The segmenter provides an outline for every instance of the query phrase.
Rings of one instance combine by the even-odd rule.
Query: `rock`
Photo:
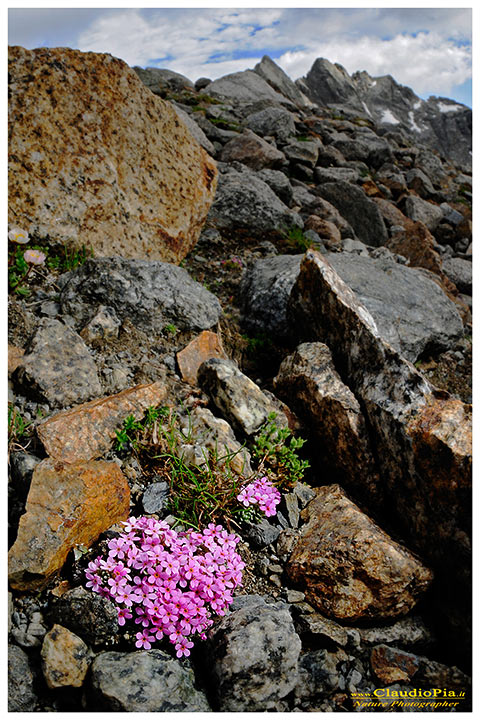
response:
[[[17,368],[23,364],[23,359],[25,351],[23,348],[19,348],[13,345],[8,344],[8,372],[9,378]]]
[[[34,469],[40,461],[39,457],[20,451],[11,453],[10,458],[10,463],[12,478],[15,484],[15,489],[20,492],[21,496],[26,498],[29,490]]]
[[[462,223],[464,219],[464,217],[461,212],[451,207],[448,203],[445,202],[440,204],[440,208],[442,209],[443,213],[443,217],[444,221],[455,227]]]
[[[318,140],[306,140],[304,141],[292,140],[289,144],[284,147],[283,151],[287,159],[292,163],[297,163],[308,166],[306,167],[314,168],[316,164],[318,156],[320,143]]]
[[[388,685],[398,682],[408,682],[412,680],[416,687],[441,687],[450,690],[457,689],[463,691],[467,690],[470,684],[470,679],[456,667],[448,667],[440,663],[430,660],[423,656],[419,656],[385,645],[378,645],[372,649],[370,659],[372,670],[380,681]]]
[[[399,646],[408,648],[418,646],[422,647],[433,644],[435,639],[420,617],[409,617],[402,618],[391,625],[376,627],[359,627],[358,630],[362,644],[368,646],[383,644]]]
[[[54,407],[64,407],[76,402],[85,400],[102,393],[95,362],[83,340],[77,333],[56,319],[42,319],[39,323],[36,331],[28,347],[21,366],[17,371],[18,381]]]
[[[195,385],[197,381],[197,370],[204,361],[213,357],[227,358],[222,346],[220,337],[215,333],[208,331],[204,331],[195,338],[183,349],[177,353],[177,362],[181,373],[182,379],[191,384]]]
[[[9,141],[11,180],[9,188],[9,221],[42,239],[77,247],[91,247],[96,256],[117,255],[178,262],[195,246],[214,195],[217,175],[215,164],[179,119],[172,106],[152,94],[124,62],[107,54],[85,53],[67,48],[40,48],[34,51],[12,46],[9,51],[11,137]]]
[[[221,307],[217,298],[200,284],[192,280],[185,269],[170,264],[157,261],[111,257],[113,258],[91,259],[68,275],[60,296],[62,312],[70,314],[82,328],[92,318],[92,308],[101,303],[112,307],[123,322],[127,319],[136,327],[150,334],[161,334],[166,324],[173,323],[178,329],[201,330],[212,328],[218,321],[221,314]]]
[[[371,314],[381,337],[408,359],[414,361],[423,353],[430,349],[449,349],[463,333],[463,323],[456,306],[430,277],[426,277],[421,271],[402,266],[387,257],[375,258],[344,253],[327,253],[325,257],[342,279],[355,293]],[[250,332],[263,333],[282,339],[293,339],[298,336],[296,323],[287,313],[289,298],[299,271],[302,256],[281,255],[277,257],[261,259],[248,266],[241,281],[240,294],[244,325]]]
[[[450,636],[459,653],[466,651],[468,641],[465,636],[470,598],[469,542],[471,470],[471,408],[430,385],[420,373],[379,337],[372,317],[324,258],[312,251],[308,251],[290,298],[290,315],[292,323],[303,329],[303,339],[324,341],[331,349],[336,368],[361,403],[370,427],[370,436],[381,475],[384,499],[375,510],[394,520],[412,549],[418,551],[435,570],[438,602],[437,611],[441,612],[441,632]]]
[[[203,89],[213,81],[210,78],[202,77],[195,81],[195,90],[199,91],[199,90]]]
[[[236,105],[253,105],[261,100],[268,101],[269,104],[291,107],[295,109],[291,102],[277,92],[258,74],[250,70],[228,74],[214,81],[204,88],[204,92],[209,95],[219,99],[228,100]]]
[[[236,440],[233,430],[225,420],[215,417],[208,408],[196,407],[190,412],[186,421],[181,423],[181,428],[184,435],[191,443],[182,445],[181,451],[186,457],[191,457],[193,464],[204,465],[206,456],[210,453],[214,454],[216,464],[221,467],[228,462],[231,469],[238,474],[247,477],[252,473],[250,462],[250,452]]]
[[[329,249],[341,248],[342,243],[342,238],[341,233],[337,226],[332,222],[327,220],[322,219],[316,215],[310,215],[305,223],[305,228],[308,230],[312,230],[316,233]]]
[[[407,550],[394,541],[385,533],[349,499],[338,485],[319,487],[316,498],[307,506],[308,522],[301,530],[300,536],[286,567],[287,574],[294,582],[301,585],[308,601],[329,617],[351,621],[362,618],[387,618],[407,614],[430,584],[433,576],[430,570],[424,566]]]
[[[289,206],[292,201],[293,195],[292,185],[286,175],[281,171],[269,169],[262,169],[257,173],[259,178],[268,185],[283,203]]]
[[[19,613],[15,612],[14,617],[14,626],[12,629],[12,637],[18,645],[24,648],[35,648],[40,646],[47,631],[42,614],[38,611],[32,612]]]
[[[259,387],[252,380],[242,373],[233,361],[217,358],[213,358],[203,363],[198,372],[198,382],[201,388],[208,394],[215,405],[230,422],[236,428],[246,435],[252,435],[264,424],[271,413],[276,413],[276,423],[281,426],[286,427],[288,423],[284,413],[279,409],[279,405],[261,391]]]
[[[258,260],[247,268],[242,277],[240,288],[240,297],[244,322],[247,330],[253,334],[267,333],[270,338],[288,339],[292,334],[292,328],[287,319],[286,312],[289,295],[298,275],[302,255],[279,255]]]
[[[460,292],[468,295],[472,295],[472,262],[461,258],[453,257],[443,261],[443,269],[448,278],[455,284]]]
[[[110,447],[116,436],[116,431],[121,429],[126,418],[132,414],[136,420],[142,419],[147,408],[151,406],[157,407],[166,395],[165,386],[159,381],[154,383],[139,385],[112,396],[95,400],[51,416],[37,426],[37,433],[50,457],[65,463],[72,463],[91,460],[102,456]]]
[[[450,348],[463,334],[463,323],[456,305],[432,279],[423,275],[422,271],[403,266],[387,258],[361,257],[343,253],[332,253],[325,256],[345,283],[351,288],[373,317],[380,336],[406,358],[414,362],[423,352]]]
[[[378,491],[379,478],[370,444],[366,422],[357,399],[341,379],[334,367],[330,350],[323,343],[303,343],[297,347],[296,351],[284,359],[274,380],[275,391],[304,421],[312,436],[314,452],[326,474],[375,504]]]
[[[101,305],[95,315],[81,331],[80,335],[85,342],[94,343],[104,340],[108,341],[117,338],[121,323],[114,309]]]
[[[238,161],[254,170],[259,170],[263,168],[278,168],[285,164],[285,158],[284,154],[272,145],[264,140],[249,129],[245,129],[242,134],[227,142],[220,153],[219,158],[222,162],[229,162]]]
[[[161,650],[152,649],[148,651],[126,652],[101,652],[95,659],[92,665],[91,680],[96,709],[100,706],[103,710],[113,712],[209,712],[210,707],[204,694],[195,689],[193,672],[189,665],[180,662]]]
[[[443,210],[437,205],[414,195],[408,195],[404,204],[404,214],[412,220],[418,222],[422,222],[433,233],[443,218]]]
[[[67,591],[54,599],[50,607],[50,619],[52,623],[67,628],[80,637],[87,643],[95,647],[102,646],[111,641],[118,631],[118,620],[116,608],[110,599],[105,598],[82,587],[78,587]]]
[[[340,663],[345,662],[348,656],[342,650],[336,653],[328,652],[325,648],[304,653],[301,657],[299,663],[299,679],[295,688],[295,698],[297,702],[306,703],[311,703],[323,699],[326,695],[330,695],[339,690],[341,681]]]
[[[193,90],[194,86],[192,82],[186,77],[180,74],[168,69],[153,67],[142,68],[134,65],[133,69],[143,83],[156,95],[164,96],[168,90],[176,92],[180,92],[185,89]]]
[[[258,135],[262,136],[274,136],[278,142],[287,143],[291,137],[295,135],[295,125],[292,113],[285,109],[280,107],[268,107],[262,110],[251,114],[247,116],[245,123],[248,128]]]
[[[372,134],[372,136],[350,137],[345,138],[341,137],[334,140],[333,146],[340,151],[346,160],[364,162],[374,168],[380,168],[383,164],[392,161],[392,151],[390,146],[387,141]]]
[[[298,676],[298,662],[301,644],[286,605],[280,602],[266,605],[263,600],[255,604],[248,604],[221,619],[211,632],[209,646],[211,661],[209,665],[210,682],[219,712],[262,712],[275,709],[277,702],[288,695],[296,685]]]
[[[243,532],[245,536],[254,548],[258,550],[265,548],[275,542],[281,533],[281,529],[273,525],[265,518],[256,523],[246,523]]]
[[[223,234],[241,234],[266,239],[271,235],[277,236],[284,233],[287,229],[296,226],[302,228],[303,222],[300,216],[289,209],[277,196],[271,189],[268,184],[264,182],[254,172],[239,164],[235,164],[234,168],[229,166],[221,173],[215,200],[209,212],[208,221]]]
[[[214,145],[208,138],[195,120],[191,118],[189,114],[180,108],[176,103],[171,103],[177,115],[190,134],[191,134],[202,148],[210,155],[215,156],[216,152]]]
[[[255,65],[254,70],[260,76],[279,93],[301,108],[307,108],[312,105],[311,101],[301,92],[297,86],[272,59],[264,54],[261,61]]]
[[[381,215],[374,201],[368,198],[360,188],[344,181],[340,181],[323,183],[317,186],[318,195],[334,205],[342,216],[350,223],[359,239],[368,245],[377,246],[385,245],[388,239],[388,235]]]
[[[348,630],[333,620],[315,612],[307,614],[301,614],[296,623],[298,631],[302,634],[307,633],[315,636],[315,639],[325,640],[332,642],[336,645],[342,647],[347,647],[349,640]]]
[[[89,667],[91,659],[90,651],[87,645],[76,635],[60,625],[54,625],[44,639],[41,652],[43,674],[48,688],[71,687],[81,687]]]
[[[147,487],[142,497],[142,504],[145,514],[161,513],[166,507],[169,496],[169,487],[167,482],[154,482]]]
[[[406,182],[409,189],[415,191],[422,199],[435,198],[436,193],[430,179],[423,171],[418,168],[411,168],[406,174]]]
[[[25,652],[15,645],[8,644],[8,712],[33,712],[37,704],[37,698],[34,689],[34,678],[28,656]]]
[[[358,171],[352,168],[346,167],[341,167],[327,168],[315,167],[314,174],[315,182],[318,184],[329,182],[335,182],[339,180],[351,183],[356,183],[360,175]]]
[[[103,461],[94,461],[69,465],[47,458],[37,465],[34,471],[24,514],[20,519],[17,538],[9,553],[9,581],[12,588],[20,590],[44,588],[52,575],[62,567],[69,553],[75,545],[82,544],[89,546],[100,534],[116,522],[127,518],[129,510],[129,487],[117,464]]]

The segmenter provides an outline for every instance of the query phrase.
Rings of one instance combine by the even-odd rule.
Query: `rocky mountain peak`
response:
[[[351,75],[338,63],[334,64],[323,58],[317,58],[306,76],[297,83],[314,103],[322,107],[334,108],[344,112],[354,112],[378,125],[384,131],[391,129],[402,130],[413,137],[415,143],[425,144],[456,164],[471,168],[471,147],[472,113],[469,107],[451,100],[432,97],[425,101],[418,97],[411,88],[401,85],[391,76],[372,77],[365,71],[358,71]]]

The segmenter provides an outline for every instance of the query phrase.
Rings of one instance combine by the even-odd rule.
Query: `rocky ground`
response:
[[[63,51],[30,52],[14,48],[10,67],[13,112],[11,227],[28,226],[29,244],[48,256],[25,275],[17,261],[20,246],[11,239],[9,317],[9,706],[12,711],[243,712],[463,711],[470,709],[470,561],[469,557],[471,442],[471,174],[406,133],[315,104],[267,58],[256,70],[197,85],[169,71],[136,71],[106,57]],[[245,568],[229,608],[183,658],[165,638],[149,648],[134,646],[138,624],[118,622],[114,603],[85,586],[87,565],[120,536],[123,521],[133,514],[165,520],[178,530],[220,522],[240,537],[237,549]],[[145,183],[104,163],[107,184],[91,171],[89,153],[76,150],[63,182],[49,184],[49,203],[45,206],[46,157],[38,158],[35,136],[55,133],[47,118],[53,91],[58,114],[81,110],[87,149],[95,147],[99,169],[121,133],[116,167],[137,162],[144,122],[151,153]],[[238,514],[237,488],[266,473],[283,493],[275,515],[259,519]],[[148,211],[155,212],[155,182],[186,188],[183,203],[169,205],[162,238],[168,250],[162,255]],[[135,126],[110,116],[100,143],[97,127],[106,122],[103,113],[74,89],[85,77],[91,97],[108,97],[138,113]],[[21,170],[22,109],[30,96],[44,109],[40,120],[28,113],[29,171]],[[71,228],[93,252],[65,254]],[[171,150],[186,140],[192,144],[174,159],[181,171],[171,180]],[[63,98],[58,73],[70,77],[72,97]],[[156,113],[168,142],[155,146]],[[93,214],[82,215],[94,192],[101,201]],[[169,455],[184,458],[183,475],[176,474]],[[443,689],[438,706],[426,695],[432,688]],[[176,112],[189,130],[177,130]]]

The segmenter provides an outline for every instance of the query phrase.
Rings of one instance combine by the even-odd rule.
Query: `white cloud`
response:
[[[391,74],[397,81],[410,87],[418,94],[435,94],[449,96],[453,87],[471,78],[471,10],[467,8],[259,8],[123,8],[85,11],[82,17],[78,10],[52,9],[36,10],[23,8],[10,11],[12,41],[29,47],[27,40],[35,35],[37,47],[41,28],[49,27],[49,35],[43,30],[45,44],[66,44],[85,50],[111,53],[131,65],[168,67],[194,80],[201,76],[216,78],[231,72],[253,67],[265,53],[271,55],[292,79],[305,75],[318,56],[343,65],[349,73],[364,69],[372,75]],[[70,41],[73,34],[72,23],[76,23],[75,32],[76,43]],[[59,41],[53,42],[53,33]],[[49,23],[43,22],[48,15]]]
[[[344,37],[329,38],[328,42],[319,42],[312,50],[286,54],[277,59],[277,63],[290,75],[294,77],[306,74],[317,57],[324,57],[333,62],[341,63],[350,74],[358,70],[366,70],[371,76],[392,75],[398,83],[411,87],[418,94],[430,93],[448,95],[453,87],[462,83],[471,76],[471,51],[469,47],[455,45],[454,41],[444,39],[437,33],[429,33],[423,32],[416,36],[398,35],[388,40],[365,36],[355,39]]]

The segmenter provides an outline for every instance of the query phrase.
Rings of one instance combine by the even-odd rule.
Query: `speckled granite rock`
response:
[[[148,651],[140,651],[128,653],[120,652],[102,652],[95,659],[92,666],[91,681],[93,692],[98,704],[103,710],[113,712],[207,712],[211,710],[205,695],[200,691],[195,689],[193,672],[187,663],[178,661],[163,651],[153,649]]]
[[[315,452],[326,472],[373,502],[378,492],[379,477],[370,445],[365,419],[357,399],[351,391],[342,381],[333,364],[331,352],[324,343],[303,343],[297,347],[296,351],[284,359],[274,380],[275,392],[303,418],[314,437]]]
[[[8,712],[30,712],[34,711],[36,704],[36,695],[34,691],[34,679],[28,656],[23,650],[15,645],[8,644]]]
[[[28,390],[46,400],[54,407],[64,407],[77,402],[81,402],[101,394],[101,387],[95,362],[83,340],[77,333],[56,319],[42,319],[22,359],[22,364],[17,371],[17,378]]]
[[[51,623],[63,626],[82,638],[85,642],[96,647],[110,643],[113,636],[115,636],[119,629],[117,613],[115,606],[110,599],[104,598],[81,586],[66,591],[58,597],[54,597],[50,606],[49,619]]]
[[[116,435],[116,431],[121,428],[126,417],[133,415],[136,420],[140,420],[149,406],[157,406],[164,399],[166,392],[164,385],[160,381],[127,389],[116,395],[98,399],[53,415],[37,426],[37,433],[47,452],[52,458],[68,463],[91,460],[102,456],[109,448]]]
[[[361,618],[387,618],[407,614],[430,584],[433,576],[431,572],[405,548],[394,541],[352,502],[338,485],[319,487],[315,498],[306,508],[308,522],[303,528],[286,568],[289,577],[303,588],[308,601],[328,616],[341,620],[357,620]]]
[[[43,674],[49,688],[72,687],[81,687],[89,667],[92,658],[88,647],[83,640],[67,629],[59,625],[54,625],[44,639],[41,652]]]
[[[38,236],[71,245],[92,247],[96,256],[115,255],[179,262],[196,243],[215,192],[217,173],[215,163],[198,144],[183,124],[170,104],[153,95],[123,61],[106,54],[84,53],[67,48],[43,48],[29,50],[17,46],[9,48],[10,102],[9,181],[9,221]]]
[[[217,358],[212,358],[201,365],[198,372],[198,382],[201,388],[210,395],[213,402],[231,423],[239,430],[247,435],[252,435],[266,422],[269,414],[277,413],[276,421],[278,425],[287,426],[288,422],[280,408],[280,402],[276,403],[261,390],[252,380],[242,373],[233,361]]]
[[[62,276],[63,283],[60,298],[62,311],[71,315],[81,329],[94,316],[99,303],[112,307],[122,322],[127,319],[139,329],[149,333],[160,334],[167,323],[173,323],[178,329],[203,330],[214,327],[223,313],[218,299],[200,284],[194,281],[184,269],[168,263],[147,260],[112,257],[88,260],[73,272]]]
[[[76,544],[90,545],[105,530],[118,521],[126,519],[128,515],[130,494],[127,482],[117,464],[103,461],[94,461],[69,465],[48,458],[37,465],[34,471],[25,511],[20,520],[17,538],[9,553],[9,581],[12,588],[22,590],[44,587],[54,573],[62,567],[68,554]]]
[[[282,603],[268,604],[260,599],[243,606],[221,619],[212,631],[209,646],[211,661],[209,668],[210,683],[220,712],[262,712],[276,709],[276,703],[294,689],[298,676],[298,662],[301,644],[286,605]]]

